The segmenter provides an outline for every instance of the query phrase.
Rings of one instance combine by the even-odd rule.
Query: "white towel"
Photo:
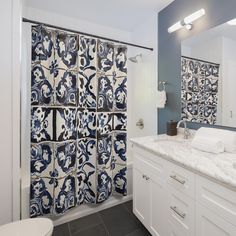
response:
[[[216,154],[224,152],[224,145],[222,141],[220,139],[212,137],[209,137],[198,135],[194,137],[192,141],[191,146],[196,149],[206,152],[214,153]]]
[[[157,108],[164,108],[166,103],[167,98],[166,93],[166,91],[165,90],[159,91],[158,89],[157,94]]]
[[[207,128],[203,127],[199,129],[198,129],[195,135],[198,136],[198,135],[210,138],[216,138],[222,141],[223,144],[226,152],[234,152],[236,149],[236,132],[221,129],[211,128]]]

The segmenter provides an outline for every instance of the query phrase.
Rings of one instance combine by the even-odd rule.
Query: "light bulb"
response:
[[[236,17],[235,19],[229,21],[226,23],[233,26],[236,25]]]
[[[182,22],[180,21],[176,23],[175,24],[168,28],[168,32],[171,33],[178,30],[182,28],[184,26],[180,23]]]
[[[191,23],[199,18],[204,15],[205,15],[205,11],[206,10],[203,9],[199,10],[188,16],[184,18],[184,23],[187,25]]]

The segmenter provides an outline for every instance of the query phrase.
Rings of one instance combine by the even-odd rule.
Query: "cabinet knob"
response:
[[[142,176],[145,180],[149,181],[148,180],[151,178],[149,177],[148,176],[143,174]]]

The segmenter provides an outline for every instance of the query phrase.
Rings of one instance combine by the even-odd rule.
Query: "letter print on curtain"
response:
[[[112,194],[126,195],[126,159],[127,137],[126,131],[127,117],[127,70],[126,66],[127,58],[127,48],[122,46],[81,35],[71,34],[65,32],[53,30],[42,26],[32,26],[32,56],[31,79],[31,176],[30,211],[31,217],[46,215],[60,215],[72,208],[84,203],[100,203],[104,201]]]

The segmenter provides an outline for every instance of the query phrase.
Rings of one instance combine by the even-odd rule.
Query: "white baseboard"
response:
[[[77,207],[73,209],[69,212],[65,214],[65,215],[53,220],[54,226],[60,225],[71,221],[85,216],[89,215],[108,208],[112,207],[125,202],[132,200],[133,197],[132,194],[126,196],[121,198],[119,197],[111,196],[108,200],[101,204],[97,205],[93,205],[85,204]]]

